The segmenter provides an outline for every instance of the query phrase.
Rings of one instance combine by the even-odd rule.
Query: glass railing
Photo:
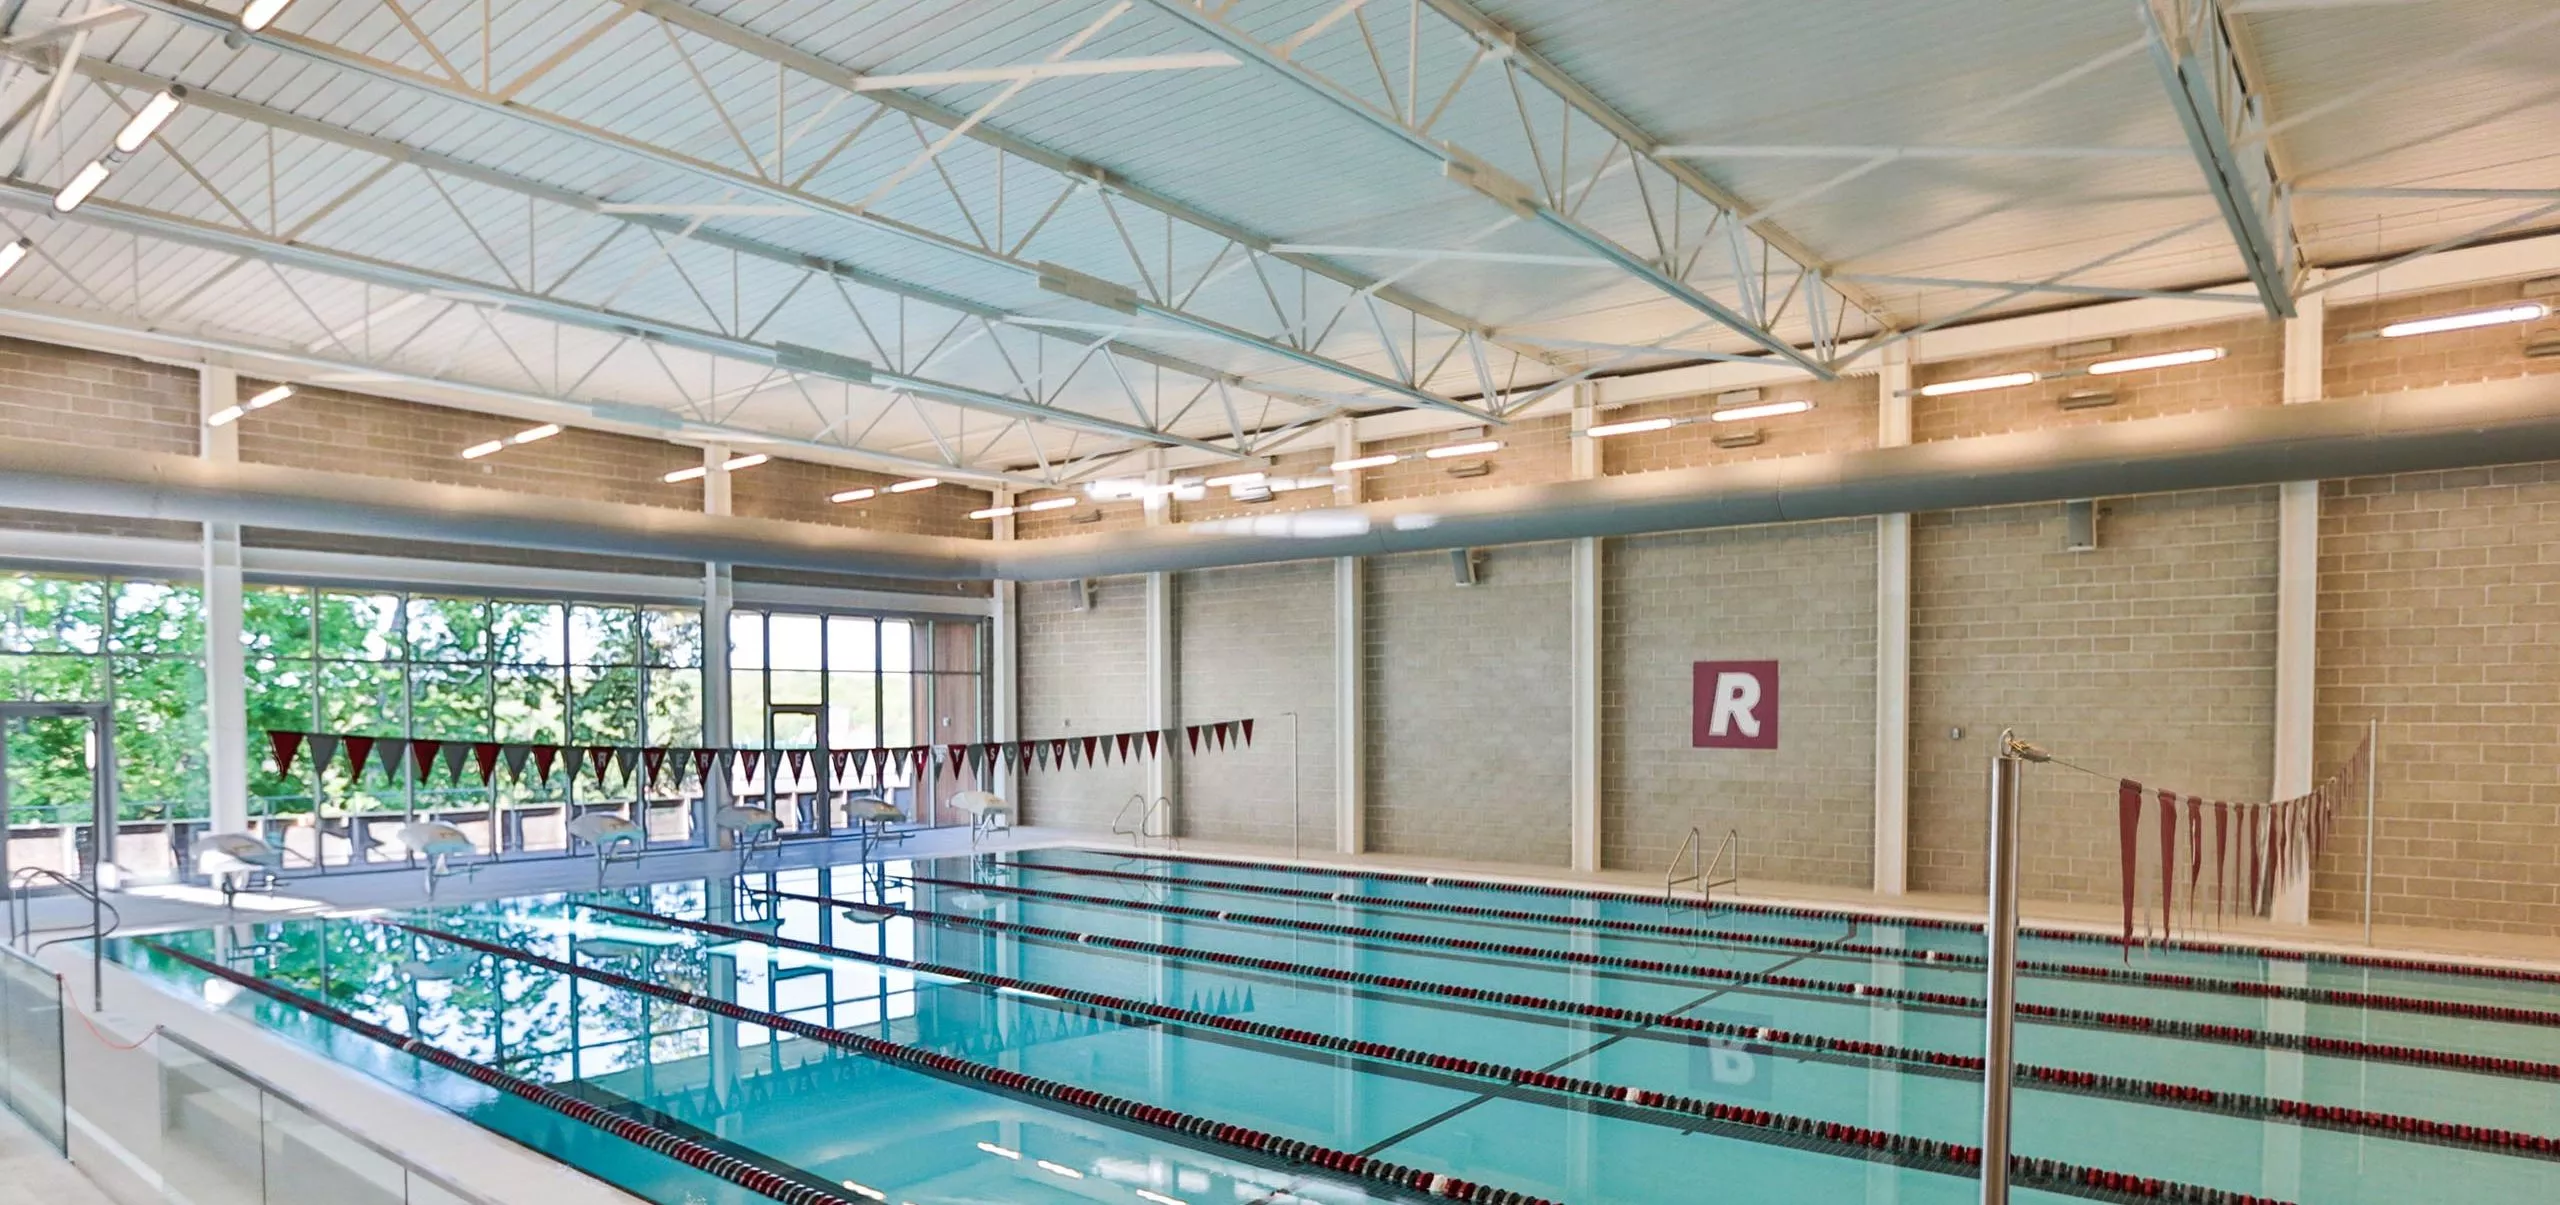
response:
[[[66,1149],[64,990],[60,976],[12,948],[0,945],[0,1102],[57,1149]]]

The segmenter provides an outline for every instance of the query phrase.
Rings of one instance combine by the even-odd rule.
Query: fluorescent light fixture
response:
[[[2380,332],[2381,337],[2394,338],[2443,332],[2503,324],[2535,321],[2550,315],[2550,307],[2540,303],[2519,304],[2413,320],[2386,325]]]
[[[240,15],[239,20],[242,27],[252,33],[261,31],[269,25],[291,4],[293,0],[250,0]]]
[[[843,1187],[859,1196],[876,1201],[886,1201],[888,1196],[884,1192],[850,1180],[839,1181]]]
[[[58,213],[69,213],[85,202],[108,177],[109,169],[103,161],[93,160],[80,170],[78,174],[58,192],[52,205]]]
[[[1267,474],[1258,471],[1246,473],[1207,478],[1203,483],[1208,488],[1218,488],[1252,487],[1265,484],[1268,480]]]
[[[897,482],[886,487],[889,493],[906,493],[935,488],[942,483],[939,478],[923,478]]]
[[[977,1148],[984,1152],[1003,1158],[1011,1160],[1018,1160],[1022,1158],[1021,1152],[983,1141],[976,1144]]]
[[[770,458],[767,454],[758,453],[731,458],[720,466],[726,471],[737,471],[758,466],[768,462]]]
[[[227,425],[243,416],[246,412],[241,406],[233,405],[218,411],[206,418],[206,425],[210,427],[219,427]]]
[[[831,495],[829,501],[833,503],[842,504],[869,500],[881,493],[877,488],[864,487],[844,491]]]
[[[563,428],[557,424],[544,424],[518,433],[510,437],[507,442],[513,445],[521,445],[553,437],[562,433]]]
[[[181,106],[187,94],[184,85],[173,85],[157,93],[134,114],[115,136],[113,147],[120,154],[129,155],[139,150]]]
[[[1949,396],[2032,384],[2041,379],[2040,373],[2018,372],[1932,384],[1920,388],[1919,395],[1926,397]]]
[[[2099,376],[2209,362],[2221,359],[2226,353],[2222,347],[2211,347],[2184,350],[2095,362],[2085,369],[2090,375]]]
[[[1185,1201],[1146,1189],[1133,1189],[1134,1195],[1155,1205],[1189,1205]]]
[[[1472,442],[1450,445],[1429,449],[1423,454],[1429,459],[1445,459],[1486,454],[1500,450],[1504,445],[1500,440],[1482,440]]]
[[[1275,492],[1289,492],[1313,489],[1330,488],[1336,484],[1332,478],[1309,478],[1287,479],[1272,479],[1268,486]]]
[[[1337,472],[1347,472],[1388,466],[1397,463],[1403,459],[1402,455],[1392,454],[1382,454],[1333,462],[1330,466],[1331,470]]]
[[[1681,424],[1682,420],[1669,417],[1656,418],[1595,425],[1583,432],[1587,437],[1598,438],[1653,432],[1670,429]]]
[[[1708,416],[1711,421],[1724,423],[1805,413],[1814,407],[1810,400],[1796,399],[1732,407],[1715,411]]]
[[[1083,1179],[1085,1174],[1080,1171],[1046,1160],[1036,1160],[1036,1165],[1042,1169],[1063,1177],[1074,1179]]]
[[[1057,497],[1025,505],[1019,509],[1025,513],[1033,513],[1058,510],[1074,507],[1078,501],[1075,497]]]
[[[464,449],[460,455],[467,460],[476,460],[493,454],[503,449],[507,445],[505,440],[489,440]]]
[[[30,254],[32,247],[32,239],[23,237],[0,248],[0,277],[4,277]]]
[[[289,385],[276,385],[255,395],[242,404],[243,410],[254,411],[266,408],[292,397],[295,390]]]
[[[698,465],[672,471],[662,476],[662,481],[669,484],[675,484],[700,479],[707,475],[707,469]]]

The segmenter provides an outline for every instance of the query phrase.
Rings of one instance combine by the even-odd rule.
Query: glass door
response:
[[[824,837],[833,831],[832,813],[824,744],[826,707],[820,704],[771,704],[766,711],[764,786],[784,837]]]
[[[182,830],[168,825],[138,825],[165,838],[155,845],[138,832],[129,849],[119,849],[112,727],[107,704],[0,702],[0,815],[6,818],[8,839],[0,844],[0,882],[14,886],[14,875],[21,870],[37,867],[113,889],[139,882],[166,882],[175,878],[184,853],[169,847],[168,835]]]

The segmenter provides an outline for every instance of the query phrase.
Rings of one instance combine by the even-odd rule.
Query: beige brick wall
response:
[[[1876,525],[1873,519],[1640,537],[1606,542],[1603,561],[1602,798],[1603,866],[1659,872],[1694,824],[1717,840],[1726,829],[1740,830],[1741,872],[1750,879],[1863,886],[1871,881],[1875,675]],[[1692,748],[1692,669],[1696,660],[1779,660],[1779,748],[1773,751]]]
[[[0,339],[0,439],[191,456],[198,451],[198,388],[196,375],[188,370],[125,357],[12,339]]]
[[[1556,866],[1570,863],[1569,795],[1570,545],[1555,543],[1489,549],[1479,585],[1456,587],[1447,553],[1369,558],[1364,579],[1368,848],[1388,852]]]
[[[464,448],[526,429],[525,421],[300,386],[295,397],[242,418],[238,423],[240,457],[244,462],[363,474],[391,479],[482,487],[581,499],[699,510],[702,494],[700,482],[666,484],[660,478],[669,471],[701,463],[698,451],[653,440],[578,430],[468,462],[459,455]],[[244,396],[266,387],[268,382],[243,379],[239,385]]]
[[[1292,769],[1297,776],[1296,839],[1308,850],[1330,849],[1334,838],[1334,562],[1316,561],[1179,574],[1174,577],[1179,713],[1183,724],[1254,718],[1257,722],[1254,745],[1182,759],[1178,829],[1183,836],[1287,848],[1292,844]],[[1296,712],[1294,747],[1287,712]]]
[[[2327,316],[2324,380],[2328,396],[2343,397],[2486,380],[2560,372],[2560,356],[2529,360],[2521,353],[2529,342],[2560,336],[2560,318],[2525,324],[2510,324],[2396,339],[2371,337],[2389,323],[2514,303],[2522,297],[2521,281],[2496,284],[2354,305],[2333,305]]]
[[[989,521],[969,519],[969,513],[990,506],[990,491],[951,482],[929,489],[897,494],[882,493],[861,502],[838,504],[827,501],[833,494],[864,487],[880,489],[910,476],[882,474],[794,460],[777,459],[731,475],[731,508],[736,515],[913,534],[986,539],[992,530]],[[691,494],[698,506],[699,484]]]
[[[2032,898],[2107,902],[2118,898],[2114,775],[2233,800],[2266,798],[2272,761],[2276,505],[2273,486],[2106,500],[2095,552],[2065,553],[2062,507],[2037,505],[1918,515],[1913,521],[1911,884],[1915,890],[1982,891],[1988,762],[2004,726],[2105,778],[2042,766],[2030,773],[2021,831],[2021,891]]]
[[[2377,718],[2382,737],[2376,816],[2374,911],[2378,923],[2551,935],[2560,932],[2560,631],[2552,622],[2560,592],[2560,463],[2329,482],[2323,487],[2317,713],[2319,754],[2324,764],[2346,755]],[[2313,913],[2332,920],[2360,917],[2364,846],[2360,799],[2314,877]]]
[[[1146,580],[1141,576],[1098,579],[1096,600],[1090,610],[1075,611],[1073,582],[1026,583],[1018,592],[1019,728],[1022,739],[1049,739],[1143,729],[1147,724]],[[1020,790],[1023,823],[1095,830],[1108,829],[1117,810],[1145,786],[1145,766],[1135,763],[1023,772]]]
[[[1701,421],[1657,432],[1601,439],[1602,473],[1616,475],[1874,447],[1877,424],[1877,381],[1868,374],[1830,382],[1807,382],[1762,388],[1762,401],[1812,400],[1815,409],[1802,414],[1730,424]],[[1596,422],[1615,423],[1655,418],[1701,418],[1718,408],[1715,395],[1710,394],[1608,407],[1600,412]],[[1715,436],[1756,429],[1764,438],[1761,444],[1739,448],[1717,448]]]

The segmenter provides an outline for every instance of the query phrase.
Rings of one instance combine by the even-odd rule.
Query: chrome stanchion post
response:
[[[1982,1149],[1982,1205],[2006,1205],[2008,1197],[2011,1103],[2014,1073],[2014,1028],[2018,877],[2017,856],[2020,792],[2024,764],[2049,759],[2044,752],[2004,731],[1991,767],[1987,915],[1985,1083]]]
[[[1285,713],[1291,725],[1290,773],[1292,802],[1291,814],[1292,822],[1292,861],[1302,858],[1301,846],[1299,738],[1299,719],[1295,711]]]

